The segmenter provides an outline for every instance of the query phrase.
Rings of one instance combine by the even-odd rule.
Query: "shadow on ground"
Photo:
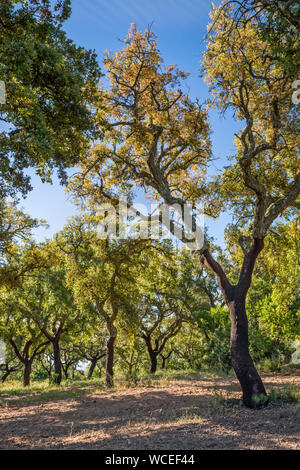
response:
[[[105,391],[97,393],[42,402],[12,403],[8,406],[1,406],[0,429],[0,449],[111,449],[115,450],[154,449],[194,450],[199,449],[299,449],[300,419],[300,404],[292,404],[281,406],[271,406],[262,410],[248,410],[240,405],[240,393],[238,384],[232,377],[186,381],[172,381],[168,385],[146,388]],[[288,383],[299,383],[299,377],[284,377],[267,375],[264,380],[268,389]]]

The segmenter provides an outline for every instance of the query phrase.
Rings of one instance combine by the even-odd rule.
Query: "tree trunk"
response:
[[[150,360],[150,364],[149,373],[153,374],[154,373],[156,372],[157,368],[157,352],[153,350],[151,346],[151,342],[146,342]]]
[[[116,336],[111,336],[108,341],[107,343],[107,347],[106,368],[106,383],[107,387],[112,387],[114,386],[113,377],[113,372],[114,352],[114,343],[116,339]]]
[[[167,359],[169,359],[173,351],[172,350],[165,356],[162,354],[160,354],[161,358],[162,358],[161,369],[164,369],[165,368]]]
[[[15,369],[7,369],[6,371],[1,378],[1,382],[4,383],[8,377]]]
[[[143,335],[143,339],[144,339],[146,344],[150,360],[150,364],[149,373],[155,373],[157,369],[157,355],[158,353],[154,350],[153,350],[151,342],[151,337],[146,335]]]
[[[6,372],[5,372],[3,376],[1,378],[1,382],[4,383],[10,374],[12,372],[8,371]]]
[[[69,369],[71,365],[72,364],[67,364],[69,365],[65,365],[64,370],[65,379],[68,379],[69,375]]]
[[[248,320],[246,312],[246,299],[247,293],[251,285],[252,275],[256,260],[264,246],[264,242],[263,238],[254,238],[250,247],[245,251],[243,265],[240,272],[239,280],[237,285],[232,285],[229,281],[225,273],[220,265],[211,255],[207,249],[202,253],[204,265],[211,269],[217,276],[218,283],[230,312],[231,322],[231,356],[232,366],[240,383],[243,394],[243,403],[250,408],[259,408],[265,406],[268,401],[266,392],[261,379],[255,367],[249,351],[248,324]]]
[[[30,379],[32,367],[32,361],[26,361],[24,364],[24,369],[23,382],[23,386],[26,387],[30,385]]]
[[[150,353],[149,351],[150,361],[150,367],[149,372],[151,373],[155,373],[157,369],[157,353],[153,351]]]
[[[255,367],[249,351],[248,328],[248,322],[245,305],[245,297],[238,292],[234,294],[234,299],[229,303],[229,307],[231,319],[231,354],[232,366],[241,385],[243,394],[243,402],[245,406],[252,408],[258,408],[266,404],[267,398],[265,388],[259,375]]]
[[[91,360],[91,362],[88,372],[88,379],[92,378],[93,373],[95,368],[97,364],[97,358],[95,358]]]
[[[58,385],[60,385],[62,380],[62,365],[61,361],[60,352],[59,340],[57,340],[52,342],[53,347],[54,359],[54,383]]]
[[[190,369],[194,369],[194,367],[193,360],[189,357],[186,359],[189,365]]]

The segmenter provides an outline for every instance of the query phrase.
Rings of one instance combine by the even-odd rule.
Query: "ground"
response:
[[[78,449],[133,450],[147,449],[162,450],[235,449],[300,449],[300,403],[272,403],[264,410],[249,410],[240,405],[240,389],[235,377],[208,377],[183,377],[135,387],[109,390],[98,389],[94,382],[88,387],[68,388],[53,392],[34,392],[22,396],[1,394],[0,409],[0,449]],[[291,375],[265,374],[263,378],[268,391],[290,387],[295,391],[300,385],[300,372]]]

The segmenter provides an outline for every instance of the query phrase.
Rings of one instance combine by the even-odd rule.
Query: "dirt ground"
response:
[[[49,401],[20,402],[20,398],[8,398],[0,408],[0,449],[56,449],[153,450],[244,449],[300,449],[300,404],[272,405],[262,410],[248,410],[241,406],[238,400],[240,396],[239,386],[233,377],[227,378],[209,378],[198,380],[177,380],[163,386],[106,391],[65,399],[56,398]],[[264,381],[268,390],[292,383],[300,386],[300,375],[282,376],[278,374],[264,375]]]

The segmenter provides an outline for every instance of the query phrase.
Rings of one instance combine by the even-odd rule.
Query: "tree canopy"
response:
[[[106,53],[104,60],[105,80],[98,88],[99,70],[93,53],[77,47],[66,36],[61,27],[70,12],[68,1],[53,3],[42,1],[4,2],[0,25],[8,48],[1,52],[5,57],[3,71],[8,93],[7,103],[1,108],[3,120],[13,127],[2,131],[3,194],[15,196],[21,187],[24,194],[30,189],[25,169],[33,166],[45,181],[56,166],[63,181],[67,166],[76,165],[78,171],[69,181],[68,188],[80,211],[53,239],[37,244],[31,237],[31,230],[44,221],[34,220],[2,197],[0,227],[1,280],[0,287],[0,327],[9,349],[3,377],[20,373],[17,364],[22,364],[24,385],[28,385],[32,370],[39,375],[45,374],[58,384],[65,378],[83,373],[81,367],[89,368],[88,378],[105,366],[105,382],[108,387],[115,386],[115,372],[125,371],[128,379],[136,380],[139,373],[156,373],[158,367],[193,367],[228,372],[233,368],[242,388],[244,405],[253,409],[267,405],[268,397],[258,368],[268,361],[276,369],[289,362],[295,353],[291,347],[299,337],[299,220],[300,194],[298,109],[292,98],[295,69],[285,60],[289,50],[296,59],[298,39],[297,2],[226,1],[212,10],[200,74],[207,84],[210,98],[204,103],[192,98],[184,86],[188,74],[173,65],[165,65],[159,51],[157,37],[148,29],[142,33],[133,23],[119,51]],[[169,229],[174,238],[153,237],[152,227],[142,237],[137,224],[122,237],[122,223],[119,219],[113,237],[106,226],[107,201],[119,216],[121,198],[134,211],[135,201],[142,194],[157,202],[161,213],[155,220],[161,222],[165,206],[183,213],[188,204],[193,217],[189,226],[184,217],[178,224],[188,229],[180,239],[173,219]],[[223,114],[230,111],[240,127],[234,138],[235,152],[229,156],[223,169],[214,174],[208,169],[213,156],[209,115],[215,107]],[[232,220],[224,229],[227,244],[223,251],[216,245],[208,228],[200,227],[194,211],[202,204],[206,217],[218,218],[222,213],[230,213]],[[203,244],[190,246],[190,233],[197,227],[203,234]],[[137,215],[147,223],[151,217],[138,211]],[[129,214],[127,222],[134,222],[135,216]]]
[[[1,131],[0,136],[0,197],[16,197],[20,194],[25,195],[31,189],[30,178],[26,172],[28,168],[33,168],[43,181],[50,181],[53,170],[57,169],[61,182],[66,182],[66,169],[76,164],[81,157],[86,154],[90,139],[96,135],[92,107],[97,102],[97,89],[100,73],[95,53],[75,45],[62,29],[62,24],[70,16],[70,0],[51,2],[47,0],[15,1],[3,0],[0,7],[0,78],[6,85],[6,102],[0,106]]]

